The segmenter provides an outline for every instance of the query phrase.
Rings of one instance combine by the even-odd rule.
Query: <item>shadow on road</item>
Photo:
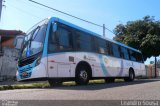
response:
[[[132,82],[122,82],[108,83],[94,84],[90,84],[81,86],[77,85],[67,86],[64,85],[51,87],[52,88],[46,88],[49,89],[57,89],[61,90],[59,89],[66,90],[99,90],[108,88],[112,88],[125,86],[136,85],[140,84],[149,83],[153,82],[160,81],[160,79],[139,79],[141,80],[136,80]]]

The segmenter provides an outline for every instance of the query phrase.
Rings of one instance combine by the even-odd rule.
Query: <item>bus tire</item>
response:
[[[56,81],[52,79],[50,79],[48,80],[50,87],[61,85],[62,85],[62,81]]]
[[[105,83],[113,83],[115,80],[115,78],[106,78],[105,81]]]
[[[89,73],[89,68],[87,66],[83,66],[81,65],[77,68],[75,81],[77,85],[85,85],[89,83],[90,76]]]
[[[123,79],[127,82],[131,82],[134,81],[135,77],[135,74],[133,69],[130,69],[129,72],[129,77]]]

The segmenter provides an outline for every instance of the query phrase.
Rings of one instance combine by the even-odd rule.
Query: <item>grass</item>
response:
[[[22,84],[8,85],[4,85],[0,86],[0,90],[8,90],[19,89],[23,89],[36,88],[45,88],[49,87],[49,83],[33,83],[31,84]]]
[[[4,85],[0,86],[0,90],[6,90],[21,89],[29,89],[33,88],[31,89],[36,88],[49,88],[50,86],[48,82],[44,82],[42,83],[36,83],[26,84],[22,84],[8,85]],[[101,84],[106,82],[102,79],[103,80],[91,80],[90,79],[89,84]],[[74,86],[77,84],[73,81],[69,81],[71,82],[64,82],[63,85],[66,86]],[[115,82],[122,82],[125,80],[121,79],[116,79]]]

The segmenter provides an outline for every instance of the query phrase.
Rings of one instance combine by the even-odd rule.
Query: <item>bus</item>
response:
[[[105,79],[106,82],[114,82],[115,78],[122,78],[126,81],[133,81],[136,77],[140,77],[145,69],[142,53],[140,51],[133,48],[125,45],[121,43],[103,37],[95,33],[90,31],[68,22],[56,17],[51,17],[53,18],[48,18],[40,22],[30,29],[27,33],[24,39],[23,47],[21,51],[21,55],[18,62],[18,70],[16,76],[18,81],[39,80],[48,80],[51,85],[53,85],[58,82],[58,83],[62,83],[64,81],[74,81],[80,85],[88,84],[89,80],[96,79]]]

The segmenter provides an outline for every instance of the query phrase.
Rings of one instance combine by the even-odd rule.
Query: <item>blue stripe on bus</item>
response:
[[[101,67],[104,75],[106,76],[110,76],[107,69],[106,68],[104,64],[103,57],[100,53],[99,58]]]
[[[48,51],[48,44],[49,34],[52,22],[54,22],[54,18],[53,18],[49,20],[47,28],[45,40],[44,45],[43,51],[42,58],[45,57],[47,57]]]
[[[121,60],[121,65],[119,74],[116,76],[122,76],[123,72],[123,68],[124,68],[123,64],[123,60]]]

